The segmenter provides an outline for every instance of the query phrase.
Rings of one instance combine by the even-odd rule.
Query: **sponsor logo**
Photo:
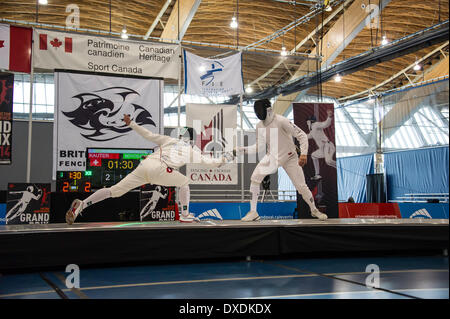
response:
[[[82,93],[72,97],[79,100],[79,105],[75,110],[68,112],[62,112],[69,120],[74,125],[82,130],[81,136],[92,141],[109,141],[115,139],[132,130],[122,120],[123,114],[130,114],[130,118],[139,125],[148,125],[157,126],[152,119],[152,115],[143,107],[134,103],[130,103],[127,98],[132,95],[140,95],[139,93],[129,88],[123,87],[110,87],[98,91]]]
[[[215,73],[223,71],[224,67],[224,65],[217,61],[213,61],[215,62],[210,63],[210,69],[204,71],[206,71],[207,72],[201,75],[200,76],[200,80],[202,81],[202,85],[205,86],[207,86],[213,83],[212,86],[214,86],[214,84],[213,82],[215,77]]]
[[[209,219],[218,220],[223,220],[223,219],[218,210],[214,208],[214,209],[209,210],[202,213],[196,218],[203,220]]]
[[[412,219],[417,218],[428,219],[432,219],[431,215],[429,213],[426,209],[420,209],[415,212],[408,218]]]
[[[0,40],[0,48],[3,48],[4,47],[4,43],[5,41],[4,40]]]
[[[224,136],[224,119],[223,108],[219,112],[212,117],[208,125],[204,126],[200,136],[197,136],[196,145],[200,148],[202,152],[209,152],[213,153],[217,151],[223,151],[227,142]]]

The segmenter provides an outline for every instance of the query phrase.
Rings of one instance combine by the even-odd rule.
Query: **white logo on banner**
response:
[[[410,217],[410,219],[417,218],[423,218],[432,219],[431,215],[429,213],[426,209],[420,209],[413,213]]]
[[[186,118],[187,126],[193,127],[196,133],[195,145],[204,153],[208,153],[214,156],[222,156],[224,152],[232,151],[235,144],[235,133],[237,120],[236,116],[237,106],[231,105],[186,104]],[[192,184],[237,184],[237,163],[230,163],[217,168],[212,168],[199,164],[187,164],[186,169],[186,174]]]
[[[218,210],[214,208],[215,209],[208,210],[204,212],[197,216],[198,219],[206,220],[207,219],[219,220],[223,220],[223,219]]]
[[[185,66],[185,88],[187,94],[210,96],[226,96],[243,93],[243,85],[242,76],[241,53],[236,54],[222,59],[209,59],[200,57],[184,50]]]
[[[86,167],[86,148],[92,147],[99,148],[125,148],[152,149],[155,145],[140,136],[124,123],[122,119],[124,114],[130,114],[131,119],[151,131],[160,134],[162,130],[162,109],[163,105],[162,94],[162,80],[147,79],[74,73],[56,72],[55,79],[57,96],[56,100],[57,110],[55,118],[54,135],[54,171],[84,171]]]
[[[94,36],[37,29],[33,29],[33,63],[35,68],[50,69],[64,69],[134,75],[178,79],[179,75],[180,51],[177,45],[172,44],[132,41],[125,41],[112,38]]]

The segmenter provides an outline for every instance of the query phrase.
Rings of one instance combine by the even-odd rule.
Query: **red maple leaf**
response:
[[[0,40],[0,48],[3,48],[4,46],[4,40]]]
[[[61,40],[60,42],[56,37],[54,40],[50,41],[50,43],[53,47],[57,48],[61,46],[62,44]]]

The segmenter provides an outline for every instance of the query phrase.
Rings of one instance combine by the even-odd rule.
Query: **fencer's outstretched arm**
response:
[[[332,118],[329,114],[326,120],[322,122],[316,122],[316,127],[320,129],[324,129],[330,126],[332,122]]]
[[[130,119],[128,115],[124,115],[124,120],[126,124],[140,135],[146,139],[158,145],[162,145],[167,143],[171,141],[173,138],[168,136],[157,134],[150,131],[141,126],[140,126]]]
[[[301,155],[307,155],[308,153],[308,138],[307,134],[296,125],[288,120],[288,119],[284,118],[283,122],[282,120],[282,125],[283,129],[299,141]]]
[[[257,127],[256,130],[256,140],[255,144],[244,147],[238,147],[237,150],[239,152],[243,152],[246,154],[254,154],[258,152],[258,150],[263,149],[264,149],[265,139],[263,136],[260,136],[262,130]]]
[[[197,163],[213,167],[219,167],[226,163],[227,163],[227,161],[223,156],[219,158],[215,158],[207,155],[202,154],[199,148],[194,146],[192,149],[192,156],[191,158],[194,163]]]

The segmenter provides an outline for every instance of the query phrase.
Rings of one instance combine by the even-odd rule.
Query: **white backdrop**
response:
[[[154,79],[99,75],[77,73],[55,72],[55,79],[56,89],[55,100],[54,151],[53,179],[55,179],[57,171],[85,170],[86,148],[90,147],[101,148],[130,148],[149,149],[154,147],[155,145],[142,137],[126,126],[122,120],[124,114],[130,114],[133,120],[151,131],[159,134],[163,133],[163,81]]]
[[[178,45],[161,43],[130,41],[105,37],[53,31],[38,29],[33,29],[33,64],[35,68],[50,69],[64,69],[122,74],[178,79],[180,72],[180,49]]]

